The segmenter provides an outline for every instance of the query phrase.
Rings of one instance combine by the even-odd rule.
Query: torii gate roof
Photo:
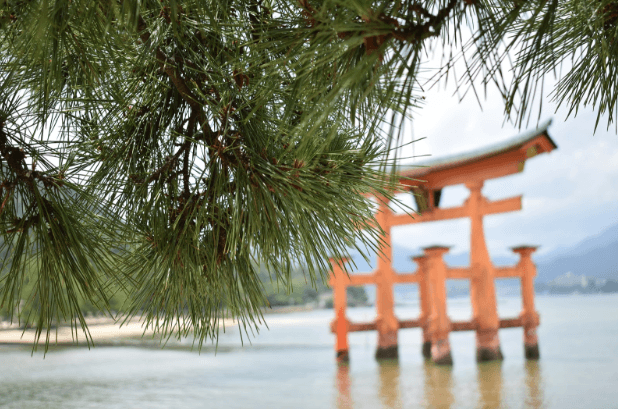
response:
[[[422,185],[431,189],[439,189],[445,186],[463,183],[473,180],[484,180],[504,176],[522,171],[526,160],[538,154],[549,152],[558,147],[548,134],[547,129],[551,123],[551,119],[540,125],[537,129],[529,131],[504,141],[465,153],[440,158],[432,159],[401,167],[398,173],[402,177],[401,183],[405,185],[414,186]],[[407,178],[414,178],[414,182]]]

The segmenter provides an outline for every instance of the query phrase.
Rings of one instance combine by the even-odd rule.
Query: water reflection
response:
[[[452,371],[452,367],[448,366],[442,366],[436,365],[427,359],[424,363],[425,383],[424,381],[425,391],[425,407],[432,408],[448,409],[454,404]]]
[[[400,368],[397,360],[383,360],[378,362],[378,392],[379,398],[382,404],[381,407],[387,409],[399,409],[403,407],[400,388]],[[337,392],[337,398],[336,407],[339,409],[353,409],[354,405],[351,392],[351,387],[350,368],[348,364],[339,364],[337,368],[336,380]],[[360,407],[365,407],[366,402],[359,402]]]
[[[478,364],[477,373],[477,379],[480,398],[480,401],[478,406],[487,409],[501,408],[503,383],[502,372],[502,361],[492,361]]]
[[[545,406],[545,401],[543,391],[544,387],[539,362],[535,360],[528,360],[525,364],[525,369],[526,401],[526,408],[541,408]]]
[[[424,397],[421,402],[406,402],[406,407],[418,407],[444,409],[456,408],[463,404],[485,409],[494,409],[508,406],[509,400],[515,398],[519,402],[525,401],[525,408],[540,409],[546,407],[547,403],[544,394],[544,385],[539,362],[535,361],[524,362],[524,376],[516,391],[511,390],[505,391],[505,383],[502,362],[496,361],[478,364],[476,382],[473,376],[465,380],[466,386],[474,389],[475,383],[478,391],[478,402],[467,401],[471,395],[456,388],[453,373],[453,367],[436,365],[428,360],[423,363],[424,383]],[[366,398],[377,393],[382,409],[399,409],[404,407],[400,376],[400,367],[397,360],[378,361],[378,378],[373,391],[364,390],[357,396],[356,406],[353,400],[350,367],[347,363],[338,365],[335,380],[337,390],[336,409],[347,409],[373,407],[377,406],[374,400],[371,404]],[[512,380],[509,385],[514,386]]]
[[[351,383],[349,373],[349,364],[345,363],[342,363],[338,365],[336,380],[337,388],[337,409],[353,409],[353,404],[351,396],[350,387]]]
[[[400,383],[399,379],[400,375],[400,370],[398,360],[382,360],[377,363],[379,363],[379,379],[380,383],[379,390],[379,396],[384,408],[394,409],[402,407],[400,388]]]

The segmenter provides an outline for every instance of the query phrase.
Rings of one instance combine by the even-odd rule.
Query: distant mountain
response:
[[[597,235],[584,240],[577,245],[567,249],[561,249],[534,259],[537,265],[538,277],[537,282],[548,282],[569,272],[579,276],[584,275],[588,277],[593,277],[605,279],[618,279],[618,223]]]
[[[393,266],[396,271],[400,273],[407,273],[415,271],[417,267],[415,263],[410,258],[422,254],[422,249],[412,250],[403,246],[394,245],[392,250],[393,258]],[[352,268],[352,273],[368,273],[375,269],[377,257],[373,255],[368,264],[358,253],[351,256],[356,264],[356,268]],[[455,254],[447,253],[444,258],[448,266],[455,267],[469,266],[469,252]],[[518,256],[515,255],[511,256],[499,256],[492,259],[495,265],[499,266],[514,265],[518,261]]]
[[[532,256],[537,266],[537,282],[546,283],[569,272],[573,273],[574,275],[618,280],[618,224],[615,224],[597,235],[586,239],[574,246],[567,248],[562,248],[540,256]],[[393,266],[399,273],[415,271],[416,265],[409,258],[422,253],[420,249],[415,251],[395,244],[392,249],[393,255]],[[370,272],[375,269],[377,259],[375,255],[371,257],[369,264],[357,254],[353,254],[353,259],[358,267],[351,272],[355,273]],[[454,267],[469,265],[469,253],[449,254],[445,255],[445,260],[448,265]],[[497,266],[505,266],[517,264],[518,257],[514,254],[510,256],[501,256],[492,258],[493,263]]]

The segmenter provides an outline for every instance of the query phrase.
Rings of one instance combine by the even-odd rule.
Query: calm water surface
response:
[[[264,328],[250,345],[240,346],[239,332],[229,330],[221,336],[218,354],[210,347],[199,353],[184,348],[164,349],[121,347],[74,348],[54,349],[45,358],[39,353],[32,356],[28,348],[0,346],[0,408],[358,408],[618,408],[618,295],[578,295],[562,297],[537,296],[537,307],[541,315],[540,339],[541,361],[527,363],[523,356],[522,329],[501,329],[500,336],[505,361],[477,365],[474,357],[474,333],[453,333],[450,338],[454,362],[453,368],[436,367],[422,359],[420,329],[401,330],[399,334],[399,361],[378,363],[374,359],[376,332],[350,334],[350,366],[337,366],[334,359],[334,336],[328,332],[328,324],[334,313],[328,310],[266,316],[270,331]],[[449,314],[454,319],[470,318],[469,299],[449,299]],[[521,307],[518,298],[499,299],[499,310],[502,317],[516,316]],[[374,317],[373,307],[350,309],[350,319],[367,320]],[[397,307],[399,318],[416,317],[419,306]]]

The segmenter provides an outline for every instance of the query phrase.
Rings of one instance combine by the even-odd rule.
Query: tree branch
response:
[[[170,61],[162,50],[157,47],[156,52],[156,56],[161,69],[165,72],[172,82],[181,96],[197,114],[197,119],[207,141],[210,145],[214,141],[215,135],[207,121],[206,117],[202,109],[202,105],[188,87],[185,81],[177,70],[174,64]],[[145,45],[149,40],[151,35],[149,31],[146,23],[142,16],[139,16],[137,29],[139,30],[141,40]]]
[[[393,36],[399,40],[414,43],[419,42],[431,37],[437,37],[440,33],[440,29],[460,0],[450,0],[446,6],[438,11],[437,15],[433,15],[420,5],[421,4],[416,3],[412,6],[412,10],[417,12],[427,19],[426,23],[420,24],[413,23],[398,29],[393,29]]]

